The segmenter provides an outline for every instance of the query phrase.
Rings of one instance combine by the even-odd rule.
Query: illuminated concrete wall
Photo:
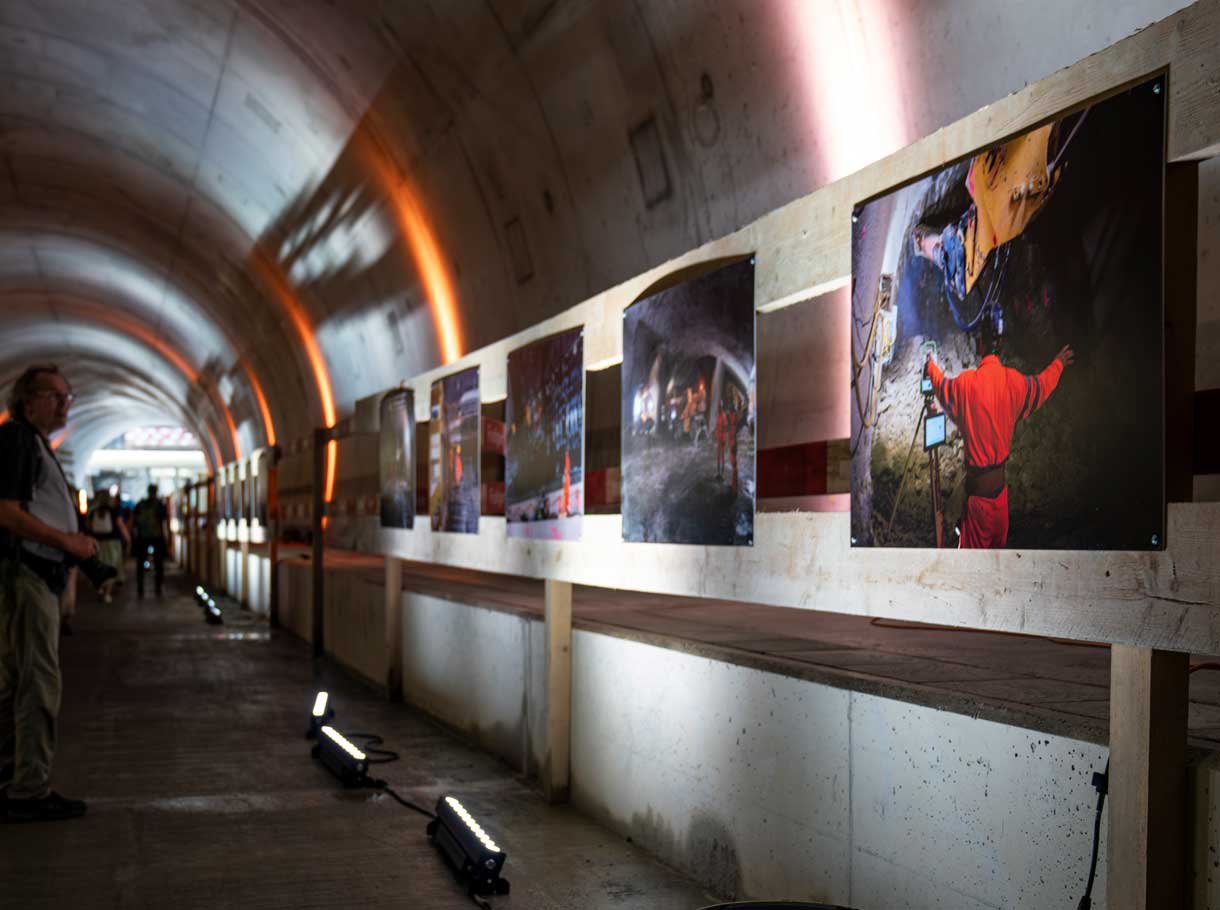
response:
[[[1090,774],[1105,765],[1104,747],[849,691],[580,629],[574,632],[572,695],[572,795],[575,806],[726,896],[815,899],[864,908],[965,908],[1073,906],[1079,895],[1088,864],[1095,800]],[[537,771],[545,724],[544,627],[538,618],[405,591],[403,598],[404,698],[526,773]],[[1104,906],[1104,844],[1095,906]]]

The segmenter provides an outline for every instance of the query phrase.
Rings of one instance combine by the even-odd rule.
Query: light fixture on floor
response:
[[[217,606],[214,599],[209,598],[207,602],[205,613],[205,620],[208,624],[219,625],[223,625],[223,616],[222,612]]]
[[[333,773],[347,787],[358,787],[368,785],[368,756],[339,732],[329,725],[322,725],[311,754]]]
[[[335,717],[335,712],[330,706],[328,700],[328,691],[319,691],[316,696],[311,714],[309,726],[306,737],[312,739],[317,738],[322,726]]]
[[[481,894],[509,894],[509,882],[500,876],[506,855],[455,796],[443,796],[437,801],[436,816],[427,826],[427,834],[445,856],[472,893]]]

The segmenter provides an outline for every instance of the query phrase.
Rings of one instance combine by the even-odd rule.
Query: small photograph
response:
[[[415,428],[413,391],[400,388],[385,395],[380,404],[379,473],[380,527],[406,529],[413,528],[415,511],[414,468],[414,450]]]
[[[1162,247],[1165,156],[1165,78],[1158,77],[989,148],[855,208],[852,229],[852,322],[851,541],[853,546],[953,548],[1158,549],[1164,546],[1164,469]]]
[[[624,313],[622,381],[622,524],[624,541],[752,546],[755,505],[756,378],[755,356],[754,265],[751,259],[728,265],[655,294],[630,306]]]
[[[583,329],[575,328],[512,351],[508,356],[506,420],[506,512],[508,536],[555,540],[580,540],[582,515],[584,511],[583,432]]]
[[[464,533],[477,533],[480,508],[479,448],[480,428],[479,368],[473,367],[432,383],[430,393],[429,450],[429,504],[432,530]]]

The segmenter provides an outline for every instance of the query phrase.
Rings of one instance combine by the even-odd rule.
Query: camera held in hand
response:
[[[74,564],[96,589],[100,589],[103,585],[117,577],[119,571],[114,567],[103,562],[95,555],[84,560],[77,560],[69,559],[70,563]]]

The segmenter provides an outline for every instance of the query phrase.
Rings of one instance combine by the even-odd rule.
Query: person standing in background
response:
[[[123,580],[125,555],[131,546],[131,538],[126,523],[113,505],[108,491],[104,490],[97,494],[94,505],[85,518],[86,531],[98,542],[98,556],[102,562],[115,568],[117,573],[116,577],[102,586],[98,593],[104,603],[112,603],[114,588]]]
[[[150,566],[154,569],[155,593],[159,599],[163,594],[164,562],[168,538],[168,514],[165,506],[158,497],[158,487],[152,483],[148,488],[146,498],[137,503],[133,511],[134,552],[136,563],[137,596],[143,599],[145,589],[144,574]]]

